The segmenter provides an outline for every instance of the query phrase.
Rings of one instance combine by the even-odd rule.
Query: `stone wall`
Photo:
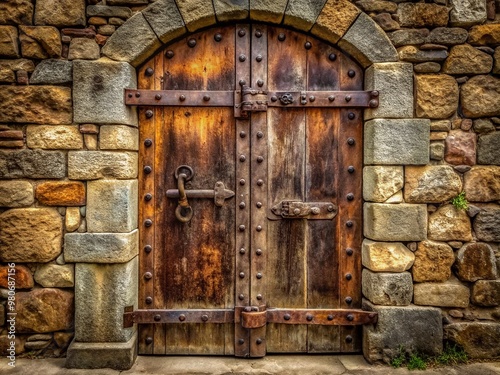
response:
[[[500,0],[379,1],[363,0],[347,4],[347,0],[284,1],[203,1],[185,0],[177,6],[173,0],[9,0],[0,2],[0,351],[6,350],[6,308],[8,263],[16,262],[18,324],[17,351],[62,355],[74,336],[67,365],[80,367],[105,366],[124,368],[133,363],[135,331],[121,329],[122,307],[136,304],[137,278],[137,167],[138,133],[136,112],[123,106],[123,87],[136,87],[135,69],[162,45],[188,32],[220,22],[251,20],[285,25],[330,41],[354,56],[365,69],[365,88],[380,90],[380,108],[365,111],[364,189],[365,210],[362,254],[364,307],[379,312],[379,323],[364,330],[364,355],[371,361],[388,360],[402,344],[407,350],[441,351],[443,338],[461,344],[472,357],[500,357],[500,174]],[[465,210],[455,208],[450,201],[464,191],[470,206]]]

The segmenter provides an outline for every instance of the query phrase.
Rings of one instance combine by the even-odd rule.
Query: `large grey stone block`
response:
[[[322,10],[327,0],[311,0],[307,1],[299,0],[289,0],[285,12],[284,24],[288,25],[300,30],[307,32],[311,29]]]
[[[450,307],[465,308],[469,306],[470,293],[470,289],[455,279],[452,279],[442,283],[416,283],[414,286],[414,303],[417,305],[425,305],[441,307]]]
[[[362,290],[364,297],[373,303],[378,305],[401,306],[406,306],[411,303],[413,295],[413,284],[411,274],[408,272],[396,273],[375,273],[368,270],[364,269],[362,273]]]
[[[249,0],[213,0],[213,3],[216,16],[218,22],[230,21],[241,20],[248,18],[249,12]]]
[[[361,13],[356,20],[338,43],[339,47],[350,54],[365,68],[374,63],[383,62],[394,62],[398,61],[398,55],[396,50],[383,30],[371,17],[364,13]]]
[[[137,356],[137,332],[125,343],[86,343],[73,341],[70,345],[67,351],[65,366],[67,368],[98,369],[109,368],[116,370],[129,370],[133,365]]]
[[[411,118],[413,114],[413,65],[408,63],[377,63],[368,68],[365,75],[365,90],[375,90],[379,91],[379,107],[365,110],[365,119],[380,118]]]
[[[363,197],[365,201],[384,202],[398,192],[402,190],[404,183],[403,170],[403,166],[368,166],[363,169]]]
[[[249,4],[250,6],[250,17],[252,20],[277,24],[281,23],[283,19],[285,9],[287,4],[287,0],[250,0]]]
[[[426,239],[427,229],[427,206],[424,204],[388,204],[364,203],[364,235],[369,238],[376,241],[421,241]]]
[[[184,21],[188,30],[191,32],[195,31],[201,28],[210,26],[216,23],[215,13],[212,1],[185,0],[181,1],[176,1],[177,6]]]
[[[161,46],[161,42],[142,13],[136,14],[114,32],[108,40],[102,50],[102,54],[114,60],[126,62],[131,64],[136,67],[146,60],[150,56]]]
[[[128,233],[68,233],[65,235],[64,256],[66,262],[93,263],[123,263],[128,261],[138,254],[138,242],[139,238],[138,229]]]
[[[116,62],[103,59],[95,61],[91,61],[77,60],[73,62],[73,92],[74,122],[79,123],[114,124],[120,124],[137,125],[137,113],[135,108],[125,106],[124,101],[124,88],[137,88],[136,73],[134,67],[125,62]],[[138,40],[134,39],[135,43],[139,44]]]
[[[138,184],[137,180],[99,180],[87,182],[87,209],[86,213],[87,225],[87,231],[91,233],[127,233],[137,228],[138,204]]]
[[[403,347],[406,352],[413,353],[419,352],[434,355],[441,353],[443,344],[443,330],[441,312],[439,308],[410,306],[399,307],[393,306],[377,306],[367,301],[363,301],[363,309],[371,311],[376,311],[378,314],[378,321],[376,325],[367,325],[363,326],[363,353],[366,359],[371,363],[381,361],[388,363],[396,356],[400,353],[400,347]]]
[[[4,151],[0,150],[0,178],[5,179],[24,178],[38,178],[61,179],[65,177],[66,173],[66,158],[64,153],[60,151],[48,151],[23,149],[19,151]]]
[[[364,160],[365,164],[373,164],[392,165],[396,164],[411,165],[426,165],[429,161],[429,148],[430,120],[424,119],[374,119],[365,123],[364,148]]]
[[[75,341],[80,342],[100,343],[113,342],[128,342],[134,333],[134,328],[123,328],[123,315],[125,306],[132,306],[137,307],[137,298],[138,282],[137,278],[138,268],[138,256],[126,263],[114,264],[95,264],[77,263],[75,267]]]
[[[183,20],[174,0],[159,0],[150,5],[142,11],[142,14],[158,37],[162,43],[166,43],[182,35],[187,31]],[[128,24],[124,27],[130,27]]]
[[[487,2],[483,0],[450,0],[449,2],[451,7],[450,16],[450,24],[453,26],[468,27],[477,24],[482,24],[487,19],[486,4]]]
[[[96,151],[75,151],[68,153],[68,178],[76,180],[91,180],[103,178],[116,178],[121,179],[136,178],[138,171],[138,156],[136,152],[118,152]]]
[[[70,61],[55,59],[50,59],[46,60],[42,60],[36,67],[30,79],[30,84],[37,84],[54,85],[71,83],[73,79],[73,63]]]

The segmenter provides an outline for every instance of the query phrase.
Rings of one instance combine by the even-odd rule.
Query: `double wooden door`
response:
[[[139,70],[139,89],[126,91],[127,104],[140,106],[140,279],[139,309],[124,314],[125,324],[139,323],[139,353],[144,354],[202,354],[258,357],[270,353],[293,353],[354,352],[360,349],[360,324],[374,321],[376,316],[361,311],[360,277],[362,138],[362,106],[376,106],[376,93],[362,93],[363,72],[354,61],[334,47],[297,32],[264,25],[233,25],[201,32],[180,40],[158,53]]]

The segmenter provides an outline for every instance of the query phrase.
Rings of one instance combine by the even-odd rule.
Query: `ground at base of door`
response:
[[[126,371],[120,371],[109,369],[86,370],[82,369],[68,369],[64,367],[65,359],[45,359],[41,360],[17,359],[14,367],[9,366],[7,358],[0,358],[0,373],[5,374],[33,375],[37,374],[54,375],[136,375],[142,374],[155,375],[176,375],[187,374],[194,375],[251,374],[266,375],[270,374],[331,375],[403,375],[407,374],[418,375],[500,375],[500,362],[480,362],[457,366],[450,366],[419,371],[419,370],[410,371],[405,368],[394,369],[388,366],[368,364],[361,355],[312,355],[308,356],[296,355],[270,355],[261,359],[242,359],[231,357],[212,357],[188,356],[164,357],[139,356],[131,369]]]

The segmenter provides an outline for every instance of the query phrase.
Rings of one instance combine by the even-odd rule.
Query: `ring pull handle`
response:
[[[176,176],[178,179],[178,186],[179,196],[178,205],[175,211],[176,218],[182,223],[186,223],[190,221],[193,216],[193,212],[192,208],[189,204],[186,193],[185,188],[185,182],[192,177],[192,169],[190,177],[185,173],[178,173],[180,166],[176,172]]]

